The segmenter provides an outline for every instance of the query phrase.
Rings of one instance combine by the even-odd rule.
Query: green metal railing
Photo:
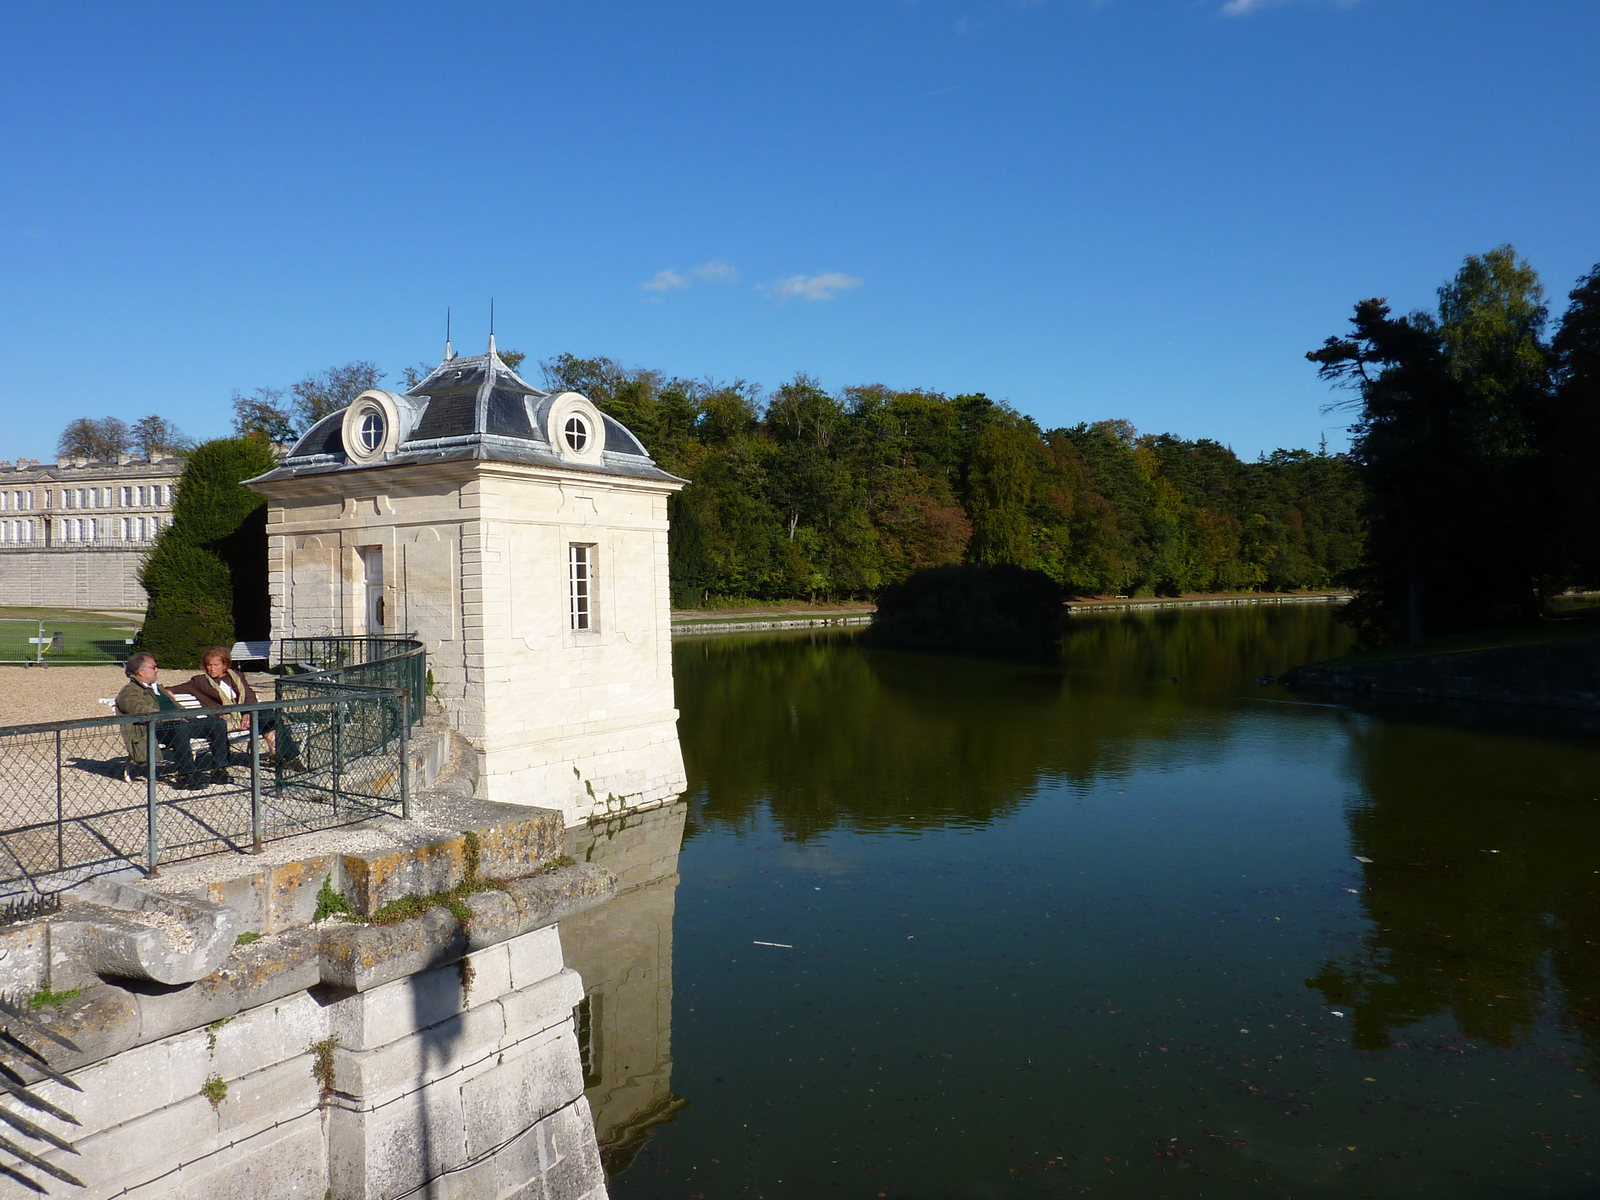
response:
[[[273,701],[235,707],[0,727],[0,893],[57,891],[90,874],[131,863],[154,875],[160,864],[222,851],[259,852],[267,840],[354,823],[382,814],[410,818],[410,733],[422,714],[427,662],[422,643],[412,638],[329,637],[285,639],[279,661],[304,670],[278,679]],[[226,762],[212,761],[212,739],[220,724],[230,734]],[[265,760],[267,733],[275,728],[276,755]]]
[[[276,686],[280,697],[317,694],[315,689],[338,688],[383,688],[400,690],[410,696],[409,719],[413,724],[422,719],[426,682],[426,652],[424,644],[412,636],[358,636],[330,635],[281,639],[278,658],[281,666],[302,669],[305,673],[283,676]]]

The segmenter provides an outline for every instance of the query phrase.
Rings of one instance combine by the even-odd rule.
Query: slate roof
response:
[[[278,468],[249,483],[422,463],[470,460],[513,462],[582,472],[681,482],[657,466],[637,438],[619,422],[602,413],[606,436],[599,463],[581,463],[565,460],[544,435],[544,415],[554,394],[530,386],[496,354],[492,340],[488,353],[480,356],[448,357],[424,379],[404,393],[389,393],[402,419],[396,453],[372,462],[356,462],[347,457],[342,440],[344,408],[323,418],[302,435]]]

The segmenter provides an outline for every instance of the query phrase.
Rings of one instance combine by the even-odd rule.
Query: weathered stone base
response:
[[[454,963],[348,996],[306,991],[240,1012],[228,1021],[130,1048],[74,1073],[82,1094],[45,1082],[35,1090],[79,1116],[81,1128],[31,1113],[54,1132],[76,1141],[80,1155],[47,1155],[85,1181],[84,1200],[126,1196],[149,1200],[272,1200],[282,1197],[388,1200],[419,1193],[456,1200],[577,1200],[605,1195],[571,1014],[583,990],[577,974],[563,968],[558,930],[551,925],[472,954]],[[213,1076],[226,1084],[226,1096],[214,1105],[201,1091]],[[316,1079],[319,1042],[332,1073],[331,1091]],[[0,1197],[32,1194],[0,1177]]]
[[[561,810],[569,829],[592,819],[611,817],[668,803],[686,791],[687,783],[674,714],[660,721],[620,729],[558,737],[522,745],[500,746],[482,755],[477,787],[480,798],[502,803],[534,805]]]
[[[0,1104],[76,1145],[76,1154],[29,1142],[46,1160],[82,1178],[86,1200],[137,1196],[148,1200],[397,1199],[422,1195],[456,1200],[602,1200],[604,1178],[583,1082],[574,1007],[583,997],[582,980],[565,966],[557,923],[612,897],[616,878],[599,865],[565,862],[560,816],[546,809],[508,808],[428,794],[417,804],[428,823],[387,821],[308,837],[291,859],[216,858],[178,865],[142,885],[98,883],[42,920],[7,931],[0,948],[27,961],[5,978],[22,995],[39,986],[62,993],[33,1018],[71,1042],[50,1046],[49,1063],[83,1089],[77,1092],[24,1064],[20,1074],[38,1095],[79,1118],[74,1125],[4,1096]],[[398,920],[361,921],[400,896],[434,897],[475,879],[482,890]],[[11,1172],[0,1154],[0,1200],[37,1194],[38,1167]],[[326,886],[339,893],[355,916],[313,923],[316,894]]]

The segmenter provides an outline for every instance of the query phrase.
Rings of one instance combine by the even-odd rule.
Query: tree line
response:
[[[1305,589],[1331,586],[1358,560],[1362,539],[1359,486],[1346,456],[1286,449],[1249,463],[1215,441],[1140,434],[1124,420],[1049,429],[982,393],[954,396],[873,385],[829,393],[803,375],[767,394],[754,385],[683,379],[611,360],[563,354],[540,364],[543,387],[581,392],[636,433],[661,467],[692,482],[670,502],[673,603],[685,607],[719,600],[868,597],[919,568],[957,562],[1008,563],[1042,570],[1075,594]],[[311,374],[291,387],[233,394],[235,434],[287,443],[385,377],[375,363],[358,361]],[[403,385],[414,386],[430,369],[424,364],[402,371]],[[500,356],[517,369],[526,355],[504,350]]]
[[[692,481],[671,503],[673,603],[686,607],[719,599],[868,597],[919,568],[956,562],[1007,563],[1043,571],[1075,595],[1327,588],[1358,561],[1362,540],[1359,485],[1349,459],[1320,450],[1280,450],[1249,463],[1215,440],[1139,434],[1127,421],[1110,420],[1051,429],[983,394],[946,395],[870,384],[831,394],[803,375],[766,394],[750,384],[699,382],[567,353],[541,365],[546,388],[579,391],[636,433],[662,468]]]
[[[1600,265],[1579,280],[1551,337],[1549,310],[1537,272],[1508,245],[1466,259],[1454,278],[1438,289],[1437,309],[1395,316],[1382,298],[1357,302],[1350,332],[1307,354],[1324,378],[1354,391],[1353,462],[1360,481],[1367,547],[1348,576],[1358,593],[1348,615],[1368,642],[1416,641],[1439,634],[1535,620],[1549,612],[1551,599],[1567,590],[1600,587],[1600,496],[1593,484],[1594,463],[1600,455]]]
[[[1319,589],[1337,584],[1360,560],[1363,536],[1361,484],[1350,458],[1324,450],[1279,450],[1248,463],[1217,441],[1140,433],[1127,421],[1109,420],[1049,429],[981,393],[957,395],[868,384],[830,393],[803,374],[767,394],[752,384],[689,380],[600,358],[563,354],[539,365],[546,389],[580,391],[633,431],[663,468],[692,482],[670,501],[672,600],[679,607],[753,599],[870,597],[921,568],[956,563],[1010,564],[1042,571],[1073,595]],[[358,361],[311,374],[288,388],[233,394],[235,437],[263,446],[287,443],[385,377],[375,363]],[[187,577],[164,591],[175,596],[204,591],[197,559],[178,572],[152,560],[145,585],[161,592],[164,574]],[[197,624],[220,626],[243,611],[236,595]],[[240,454],[226,441],[206,444],[235,467]],[[429,369],[420,365],[401,372],[408,387]],[[501,354],[516,367],[525,356],[510,350]]]

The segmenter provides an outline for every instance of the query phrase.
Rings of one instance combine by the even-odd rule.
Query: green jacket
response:
[[[116,696],[115,709],[119,715],[148,715],[164,711],[184,711],[181,707],[163,692],[159,694],[131,678]],[[135,764],[144,765],[147,761],[147,733],[143,724],[124,724],[121,729],[127,754]]]

